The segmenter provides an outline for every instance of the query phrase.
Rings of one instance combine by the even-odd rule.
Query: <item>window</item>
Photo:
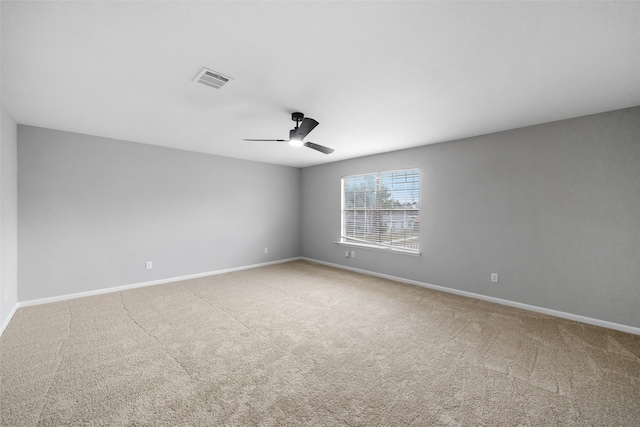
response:
[[[389,171],[342,177],[342,220],[341,243],[360,244],[385,249],[415,253],[419,253],[419,225],[420,173],[419,169],[406,169],[408,170]]]

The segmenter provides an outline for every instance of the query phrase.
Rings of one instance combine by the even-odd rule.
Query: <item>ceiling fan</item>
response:
[[[244,139],[244,141],[259,141],[282,142],[287,142],[293,146],[304,146],[321,152],[327,154],[334,152],[334,149],[310,142],[303,142],[303,140],[319,123],[315,120],[311,118],[305,117],[303,113],[297,112],[291,113],[291,120],[296,122],[295,128],[290,130],[289,135],[289,140],[277,139]]]

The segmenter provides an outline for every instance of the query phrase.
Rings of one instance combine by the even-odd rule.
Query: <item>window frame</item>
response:
[[[421,255],[420,233],[419,220],[420,204],[422,189],[422,170],[418,167],[380,171],[342,176],[340,182],[341,193],[340,226],[340,240],[334,243],[344,246],[356,247],[388,252],[417,256]],[[417,183],[418,189],[417,201],[412,209],[401,209],[389,207],[377,206],[380,202],[380,195],[381,191],[390,191],[382,185],[382,176],[398,172],[409,173],[417,175]],[[380,238],[383,234],[379,231],[388,224],[382,224],[381,213],[392,211],[400,212],[407,211],[418,212],[416,220],[412,220],[412,227],[416,226],[417,247],[413,249],[401,246],[387,245],[382,244]],[[375,176],[375,208],[366,207],[366,201],[364,201],[365,206],[360,209],[346,207],[346,180],[349,178],[362,178],[365,182],[369,176]],[[348,236],[346,230],[346,212],[350,210],[354,212],[358,210],[363,211],[372,212],[376,218],[373,221],[374,234],[378,234],[377,242],[370,241],[354,242],[357,239],[353,236]],[[408,192],[412,189],[404,189]],[[366,192],[371,191],[367,189]]]

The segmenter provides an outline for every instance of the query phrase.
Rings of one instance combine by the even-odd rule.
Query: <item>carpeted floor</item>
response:
[[[481,425],[582,426],[640,426],[640,337],[301,261],[19,309],[0,341],[0,406],[2,426],[194,425],[281,426],[477,426]]]

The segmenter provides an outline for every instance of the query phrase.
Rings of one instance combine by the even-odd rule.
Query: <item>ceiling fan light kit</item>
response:
[[[289,131],[289,140],[275,139],[244,139],[244,141],[258,141],[281,142],[287,142],[292,146],[297,147],[304,146],[326,154],[334,153],[334,149],[310,142],[305,142],[303,141],[307,134],[311,132],[319,123],[315,120],[311,118],[305,117],[303,113],[299,112],[295,112],[291,114],[291,120],[297,123],[294,128]]]
[[[299,138],[294,135],[293,137],[290,137],[289,144],[290,145],[294,147],[299,147],[303,146],[303,142],[302,139]]]

